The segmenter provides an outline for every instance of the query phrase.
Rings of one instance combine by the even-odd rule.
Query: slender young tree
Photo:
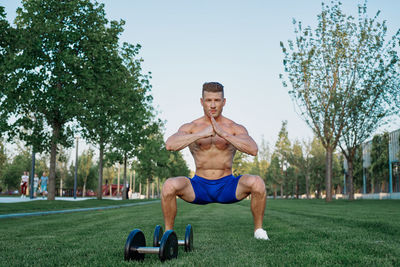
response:
[[[295,181],[295,192],[297,200],[299,198],[300,182],[299,180],[302,174],[306,172],[306,162],[303,155],[303,148],[299,140],[295,140],[294,144],[293,142],[292,152],[290,156],[289,161],[291,165],[294,169]]]
[[[137,58],[140,49],[140,45],[136,46],[124,43],[121,52],[122,61],[125,68],[125,74],[121,90],[120,108],[116,119],[115,134],[112,140],[112,146],[111,150],[122,157],[119,161],[123,162],[124,167],[123,176],[123,186],[122,198],[126,200],[127,168],[128,160],[137,156],[139,147],[148,136],[158,130],[158,123],[152,123],[154,116],[153,108],[151,104],[152,98],[150,94],[151,86],[149,80],[151,76],[142,74],[141,61],[143,60]]]
[[[287,125],[287,121],[283,121],[282,124],[280,131],[278,135],[278,139],[276,142],[275,146],[275,150],[274,152],[279,159],[279,162],[281,170],[280,189],[281,197],[283,197],[284,191],[284,185],[287,184],[287,171],[289,167],[289,159],[291,155],[291,143],[288,136]],[[287,192],[287,187],[286,190]]]
[[[332,201],[332,164],[333,154],[340,141],[346,155],[350,160],[355,157],[353,151],[376,127],[380,118],[385,115],[382,100],[388,89],[398,85],[397,81],[399,76],[395,69],[398,60],[394,45],[399,33],[395,35],[390,43],[386,44],[384,40],[386,29],[385,23],[377,22],[378,13],[374,18],[369,19],[366,12],[366,4],[359,6],[359,16],[358,21],[352,16],[344,15],[340,2],[333,0],[331,6],[322,3],[322,11],[318,16],[318,25],[314,31],[309,27],[303,28],[301,22],[294,21],[296,40],[288,42],[288,48],[281,42],[284,55],[284,66],[292,87],[289,92],[299,108],[301,115],[321,141],[326,151],[326,166],[325,185],[327,193],[326,202]]]
[[[125,96],[124,84],[126,71],[123,65],[122,60],[119,54],[119,36],[123,30],[122,26],[124,22],[120,22],[112,21],[107,28],[107,20],[105,22],[97,27],[97,32],[86,42],[82,44],[88,52],[87,55],[88,59],[85,63],[88,68],[88,78],[81,83],[83,87],[88,88],[83,96],[81,94],[80,102],[84,103],[84,108],[77,118],[81,127],[81,132],[84,138],[90,143],[98,147],[99,151],[99,169],[97,195],[97,199],[102,199],[103,169],[104,154],[106,150],[111,144],[113,139],[116,135],[117,127],[117,122],[120,117],[121,110],[124,108],[122,100]]]

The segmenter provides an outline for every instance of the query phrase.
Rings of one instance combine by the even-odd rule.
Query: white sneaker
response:
[[[254,233],[254,237],[257,239],[265,240],[269,240],[269,238],[267,234],[267,231],[266,231],[261,228],[257,229]]]

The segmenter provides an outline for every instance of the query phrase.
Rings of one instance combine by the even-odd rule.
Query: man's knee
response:
[[[264,180],[259,176],[252,176],[252,193],[257,194],[264,195],[266,194],[266,190]]]
[[[174,184],[175,184],[173,178],[168,178],[164,183],[162,189],[162,197],[168,197],[175,196],[176,194],[176,188]]]

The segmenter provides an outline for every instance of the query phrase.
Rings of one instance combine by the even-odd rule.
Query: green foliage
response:
[[[0,186],[1,188],[1,183],[3,176],[4,171],[6,166],[7,160],[7,156],[5,151],[5,147],[4,144],[0,138]]]
[[[136,181],[145,183],[148,178],[150,184],[157,177],[163,180],[166,178],[180,176],[190,176],[190,171],[180,152],[176,151],[170,151],[166,150],[162,132],[159,124],[153,135],[152,133],[144,143],[139,147],[137,159],[134,163],[133,167],[136,172]]]
[[[233,175],[238,176],[238,175],[242,175],[248,173],[249,173],[250,169],[249,156],[246,154],[242,152],[238,151],[236,151],[233,161],[232,168]]]
[[[294,21],[296,37],[295,41],[288,41],[288,49],[281,41],[281,46],[285,57],[283,63],[292,87],[289,92],[299,108],[301,115],[321,141],[327,152],[327,159],[331,158],[332,154],[339,142],[343,151],[347,157],[353,158],[356,146],[361,144],[380,124],[382,118],[390,113],[384,100],[388,97],[393,89],[398,87],[400,75],[396,67],[399,61],[396,48],[400,30],[389,42],[385,43],[386,31],[386,24],[377,21],[378,13],[372,19],[368,18],[366,3],[359,7],[358,20],[343,13],[340,1],[332,1],[332,7],[322,3],[322,11],[318,16],[318,25],[314,31],[309,27],[303,28],[301,22]],[[332,163],[329,159],[326,174],[326,186],[329,191],[327,201],[331,199],[330,192],[332,177]]]
[[[24,171],[28,171],[29,172],[31,168],[31,155],[29,151],[27,150],[20,149],[19,153],[15,156],[14,156],[12,160],[9,164],[4,164],[5,168],[2,177],[2,184],[9,190],[14,189],[18,189],[18,191],[20,187],[21,177],[22,176]]]
[[[274,152],[279,160],[280,170],[281,168],[281,174],[280,178],[276,177],[275,181],[282,186],[286,183],[288,182],[284,180],[289,176],[286,175],[288,174],[283,172],[288,169],[289,165],[289,160],[291,156],[291,143],[288,136],[287,125],[287,121],[283,121],[282,124],[280,131],[278,135],[278,139],[275,144],[275,148]],[[280,193],[283,194],[283,192]]]
[[[389,141],[389,135],[386,131],[383,135],[375,135],[372,140],[371,157],[371,165],[369,168],[371,174],[373,187],[375,187],[373,191],[376,192],[376,191],[380,192],[382,187],[381,186],[385,184],[389,175],[389,170],[388,166],[389,158],[389,153],[388,149]]]
[[[271,162],[267,170],[266,179],[267,177],[267,186],[270,190],[274,192],[274,196],[276,196],[277,191],[276,186],[281,181],[282,173],[280,162],[278,155],[274,153],[271,158]]]
[[[7,122],[10,116],[15,110],[15,99],[11,96],[7,95],[7,90],[11,83],[9,76],[12,71],[13,62],[16,50],[17,31],[12,27],[11,27],[6,18],[5,8],[2,6],[0,6],[0,87],[0,138],[4,137],[5,133],[9,130]]]
[[[310,165],[312,171],[310,176],[311,182],[311,192],[317,192],[316,196],[319,197],[324,187],[323,188],[323,183],[325,172],[326,165],[325,164],[325,152],[324,148],[319,140],[315,136],[311,144],[311,149],[310,153],[311,157],[311,161]]]
[[[360,190],[363,186],[363,167],[362,156],[363,158],[362,151],[362,147],[361,145],[357,147],[354,160],[353,163],[354,170],[353,175],[353,179],[354,187],[356,188],[360,188]]]

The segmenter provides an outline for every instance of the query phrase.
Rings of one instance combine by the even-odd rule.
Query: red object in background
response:
[[[103,196],[109,196],[110,194],[110,185],[103,185],[102,192]],[[111,187],[112,196],[116,196],[117,195],[117,191],[118,185],[116,184],[112,184]],[[120,194],[122,194],[123,186],[121,183],[120,188]]]

